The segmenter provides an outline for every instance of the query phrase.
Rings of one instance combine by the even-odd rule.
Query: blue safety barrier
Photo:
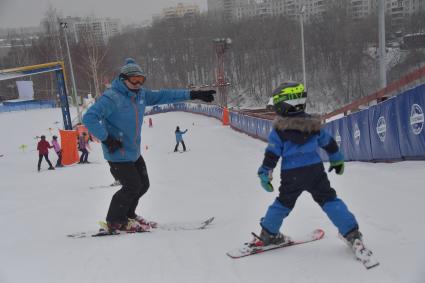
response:
[[[396,110],[398,106],[398,99],[394,97],[369,108],[368,110],[369,114],[370,138],[373,160],[379,161],[388,160],[398,160],[402,159],[399,141],[399,135]]]
[[[397,97],[397,106],[395,110],[397,114],[397,126],[399,134],[399,142],[401,154],[405,159],[416,159],[420,158],[423,159],[425,155],[425,131],[424,122],[425,100],[425,84],[416,88],[410,90],[402,94]]]
[[[2,105],[0,105],[0,113],[3,112],[19,111],[23,111],[35,109],[53,108],[57,106],[56,105],[55,101],[51,100],[29,100],[25,101],[4,101]]]
[[[345,151],[348,156],[349,160],[369,161],[373,159],[370,140],[370,135],[369,116],[367,110],[364,110],[347,116],[345,120],[346,130],[344,134],[344,139],[347,141]]]
[[[323,125],[323,129],[333,136],[346,160],[367,161],[391,161],[405,159],[425,159],[425,122],[424,118],[425,104],[425,85],[421,85],[404,93],[369,108],[330,122]],[[230,111],[230,126],[234,129],[245,133],[251,136],[267,141],[272,125],[272,121],[250,116],[236,112]],[[223,110],[220,106],[192,103],[179,103],[152,107],[147,110],[147,114],[152,114],[171,111],[185,111],[222,119]],[[320,149],[319,153],[324,161],[329,160],[326,152]]]

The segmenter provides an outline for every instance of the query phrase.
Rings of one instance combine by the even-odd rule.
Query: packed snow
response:
[[[92,142],[89,158],[92,164],[76,165],[49,171],[44,160],[41,172],[37,172],[36,136],[45,134],[49,141],[61,125],[61,109],[44,109],[0,114],[0,127],[2,134],[0,142],[0,217],[0,283],[29,282],[161,282],[184,283],[215,282],[219,283],[236,282],[327,282],[384,283],[399,282],[425,283],[425,242],[422,237],[425,233],[424,207],[425,193],[424,161],[392,163],[347,163],[344,175],[328,174],[332,185],[358,219],[366,243],[380,262],[380,266],[367,271],[354,257],[324,213],[308,194],[302,194],[290,216],[285,220],[281,231],[295,238],[318,228],[325,229],[325,238],[317,242],[277,250],[240,259],[230,259],[225,253],[251,239],[251,231],[259,232],[259,220],[276,197],[276,193],[267,193],[261,188],[256,172],[262,161],[266,144],[222,125],[218,120],[195,114],[177,112],[153,115],[153,129],[144,124],[142,132],[143,155],[147,163],[151,186],[147,194],[141,199],[137,212],[147,218],[162,223],[197,221],[214,215],[215,219],[209,229],[190,231],[155,231],[147,233],[108,237],[73,239],[66,234],[99,229],[97,222],[104,219],[112,196],[117,188],[89,189],[94,186],[112,183],[113,179],[103,158],[99,144]],[[190,151],[183,153],[172,153],[175,144],[174,131],[177,125],[189,132],[183,137]],[[279,172],[275,172],[273,182],[276,189],[279,185]],[[48,156],[56,163],[56,155],[52,150]]]

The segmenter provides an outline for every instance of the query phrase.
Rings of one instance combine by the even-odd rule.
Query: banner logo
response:
[[[339,130],[337,130],[335,136],[335,140],[337,143],[340,148],[341,141],[342,141],[341,137],[339,133]]]
[[[380,140],[383,142],[385,141],[386,133],[387,130],[385,118],[382,116],[378,118],[376,130]]]
[[[422,131],[424,124],[424,113],[421,107],[417,104],[413,104],[411,108],[410,118],[410,122],[411,128],[413,132],[415,135],[419,135]]]
[[[355,123],[354,128],[354,139],[356,144],[359,145],[360,143],[360,141],[361,133],[357,123]]]

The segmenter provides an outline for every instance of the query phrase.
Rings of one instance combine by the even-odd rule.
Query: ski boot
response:
[[[356,230],[353,230],[346,235],[344,237],[346,241],[349,246],[353,247],[355,242],[358,240],[361,242],[363,241],[363,237],[359,230],[358,229],[354,229]]]
[[[153,221],[149,221],[140,216],[137,215],[133,218],[129,218],[129,220],[135,221],[139,223],[140,225],[149,227],[149,229],[152,228],[156,228],[158,227],[158,223]]]
[[[107,222],[107,226],[108,232],[112,234],[116,234],[120,231],[126,232],[126,233],[147,232],[150,230],[150,226],[142,225],[136,221],[132,219],[130,219],[125,223],[111,222]]]
[[[379,263],[373,255],[372,251],[370,250],[364,245],[363,240],[362,234],[357,230],[359,229],[355,229],[343,237],[343,239],[348,245],[352,250],[357,260],[361,261],[364,266],[368,269],[372,268],[379,265]]]
[[[267,231],[263,228],[259,236],[254,235],[255,239],[254,238],[253,243],[256,247],[257,246],[280,245],[291,241],[291,238],[279,232],[276,234],[272,234]]]
[[[364,258],[370,257],[373,253],[368,249],[366,248],[363,242],[363,237],[359,230],[358,231],[357,229],[350,232],[346,235],[345,234],[344,239],[349,247],[351,248],[355,255],[357,259],[361,260]]]
[[[56,169],[52,166],[47,169],[49,170],[54,170]]]

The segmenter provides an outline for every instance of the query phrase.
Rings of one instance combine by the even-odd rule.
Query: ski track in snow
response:
[[[329,175],[332,185],[358,219],[366,243],[380,262],[380,267],[368,270],[354,260],[354,255],[337,236],[337,232],[324,213],[307,193],[303,193],[289,217],[284,222],[282,231],[294,238],[319,227],[327,233],[321,241],[274,251],[236,260],[228,258],[225,253],[251,239],[250,231],[259,232],[259,220],[277,195],[262,190],[255,172],[262,161],[266,144],[225,127],[216,119],[182,112],[153,115],[153,128],[144,126],[142,132],[142,152],[147,164],[151,185],[149,191],[140,201],[138,213],[150,219],[165,223],[201,220],[215,215],[214,223],[208,229],[192,231],[159,231],[122,237],[91,238],[76,240],[65,237],[71,233],[97,229],[97,222],[104,219],[115,187],[90,191],[89,187],[113,182],[107,163],[103,159],[99,144],[92,143],[89,160],[97,163],[48,171],[44,160],[43,165],[44,171],[37,173],[36,137],[45,134],[50,142],[52,134],[57,134],[57,121],[61,115],[60,109],[45,109],[0,114],[0,127],[8,137],[0,140],[0,149],[4,155],[0,160],[0,226],[8,232],[2,233],[0,243],[0,282],[146,282],[185,283],[270,282],[275,281],[304,283],[308,282],[423,283],[425,279],[425,245],[421,237],[425,232],[424,208],[425,190],[424,162],[417,161],[386,164],[349,162],[343,176]],[[174,129],[177,125],[190,131],[183,138],[191,151],[187,154],[169,154],[175,147]],[[273,182],[276,189],[279,185],[279,175],[276,169]],[[50,150],[49,159],[56,163],[56,154]],[[23,144],[28,146],[24,153],[18,148]]]

